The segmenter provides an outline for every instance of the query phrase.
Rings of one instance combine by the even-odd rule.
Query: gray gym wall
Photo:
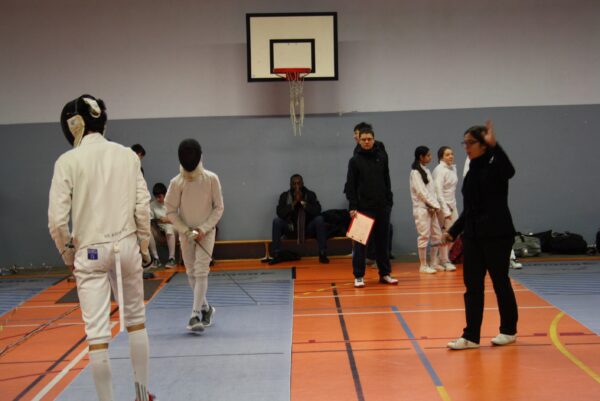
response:
[[[583,234],[590,243],[600,223],[597,150],[600,130],[600,25],[600,3],[593,1],[425,1],[305,1],[300,4],[278,1],[125,1],[80,2],[74,1],[39,2],[10,0],[0,3],[0,43],[2,48],[0,107],[0,136],[4,153],[0,165],[4,180],[0,192],[4,228],[0,242],[0,266],[59,263],[59,256],[47,232],[47,198],[54,160],[68,148],[56,121],[63,103],[85,92],[104,98],[109,108],[109,139],[128,145],[142,142],[148,153],[143,163],[149,187],[157,181],[167,183],[177,172],[176,148],[181,138],[196,137],[203,146],[205,166],[221,177],[226,207],[219,231],[220,239],[268,239],[278,193],[286,189],[291,173],[301,172],[308,187],[317,192],[324,209],[347,207],[342,191],[347,164],[353,148],[352,129],[357,122],[369,121],[388,150],[395,202],[391,220],[395,227],[394,250],[398,254],[414,252],[416,238],[408,188],[408,176],[414,148],[423,144],[435,151],[443,144],[455,148],[459,172],[463,166],[462,134],[467,127],[493,118],[499,138],[518,170],[511,184],[510,203],[517,229],[522,231],[569,230]],[[338,11],[339,82],[306,82],[305,102],[308,115],[301,137],[293,137],[288,114],[288,89],[285,83],[246,83],[245,13],[250,12],[305,12],[310,11]]]

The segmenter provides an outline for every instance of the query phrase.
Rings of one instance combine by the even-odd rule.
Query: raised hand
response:
[[[487,120],[489,121],[486,121],[486,132],[484,135],[484,139],[487,144],[491,147],[495,147],[497,142],[494,130],[493,124],[491,120]]]

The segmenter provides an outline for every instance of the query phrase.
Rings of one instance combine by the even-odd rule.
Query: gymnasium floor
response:
[[[482,347],[478,350],[448,351],[445,344],[460,335],[464,322],[462,270],[431,275],[418,274],[416,262],[394,262],[393,270],[400,283],[397,287],[377,284],[377,270],[368,268],[365,289],[354,289],[349,258],[336,258],[328,265],[319,265],[316,259],[309,259],[267,268],[256,261],[220,262],[214,267],[209,289],[208,301],[217,305],[215,324],[198,337],[185,332],[191,297],[182,268],[157,272],[157,286],[148,287],[153,293],[147,308],[151,353],[151,389],[161,401],[194,400],[330,401],[335,400],[381,401],[392,400],[600,400],[600,259],[562,260],[537,259],[519,271],[511,271],[519,307],[519,337],[516,344],[504,347],[492,347],[488,340],[497,334],[498,312],[489,280],[482,334]],[[87,350],[78,304],[63,297],[75,287],[63,277],[10,277],[0,278],[0,296],[0,400],[95,400],[87,359]],[[118,310],[113,315],[115,339],[110,348],[116,399],[134,400],[125,334],[118,332]]]

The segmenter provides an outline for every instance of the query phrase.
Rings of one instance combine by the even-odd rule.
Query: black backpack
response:
[[[552,252],[551,247],[552,230],[547,230],[549,231],[545,231],[537,233],[531,234],[532,236],[536,237],[540,240],[541,250],[543,252],[548,253]]]
[[[569,232],[559,233],[553,232],[550,241],[550,252],[561,254],[585,254],[587,251],[587,243],[581,235]]]

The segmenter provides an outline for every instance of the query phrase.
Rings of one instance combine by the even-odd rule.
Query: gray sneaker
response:
[[[190,319],[188,323],[187,328],[187,329],[193,332],[203,332],[204,330],[204,326],[199,316],[195,316],[191,318]]]
[[[209,305],[209,309],[206,311],[202,310],[202,319],[201,321],[204,327],[210,327],[212,324],[212,319],[214,314],[216,310],[212,305]]]

